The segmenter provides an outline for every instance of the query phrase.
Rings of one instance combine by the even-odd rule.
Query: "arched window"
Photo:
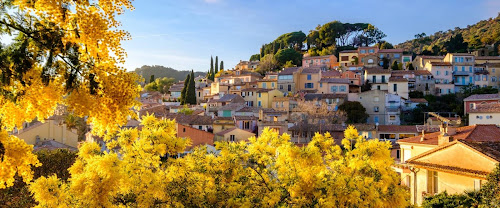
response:
[[[370,64],[374,63],[373,59],[368,59],[368,63]]]

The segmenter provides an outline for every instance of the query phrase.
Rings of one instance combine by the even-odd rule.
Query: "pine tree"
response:
[[[151,83],[155,81],[155,79],[154,75],[151,75],[149,83]]]
[[[211,77],[210,75],[210,80],[212,80],[213,82],[214,78],[214,74],[215,76],[214,71],[214,67],[213,58],[211,55],[210,73]]]
[[[399,70],[398,64],[399,63],[395,60],[392,65],[391,68],[393,70]]]
[[[225,62],[221,61],[220,66],[220,71],[223,71],[224,69],[224,63]]]
[[[215,63],[215,72],[214,70],[215,74],[217,74],[219,70],[218,67],[218,56],[216,56]]]
[[[190,104],[194,105],[197,103],[196,100],[196,91],[195,87],[194,74],[193,69],[190,76],[190,78],[187,89],[186,94],[185,104]]]
[[[180,101],[182,105],[185,104],[186,99],[186,95],[188,87],[188,85],[190,81],[190,75],[189,73],[186,77],[185,81],[184,82],[184,86],[181,92]]]

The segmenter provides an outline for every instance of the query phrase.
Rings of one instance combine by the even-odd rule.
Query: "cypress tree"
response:
[[[218,56],[216,56],[215,63],[215,72],[214,70],[215,74],[217,74],[219,70],[218,67]]]
[[[210,76],[211,74],[210,78],[213,82],[214,78],[214,67],[213,58],[211,55],[210,73]]]
[[[186,95],[188,87],[188,85],[190,81],[190,75],[189,73],[186,77],[185,81],[184,82],[184,86],[181,92],[180,101],[182,105],[184,105],[186,100]]]
[[[152,75],[151,74],[149,83],[151,83],[155,81],[155,77],[156,76]]]
[[[220,71],[223,71],[224,67],[224,63],[225,62],[221,61],[220,66]]]
[[[194,74],[193,69],[190,76],[190,78],[186,94],[185,104],[190,104],[194,105],[197,103],[196,100],[196,91],[195,87]]]

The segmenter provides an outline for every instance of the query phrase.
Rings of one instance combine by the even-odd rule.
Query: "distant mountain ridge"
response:
[[[179,71],[175,69],[158,65],[151,65],[153,66],[146,65],[141,66],[143,67],[137,68],[133,71],[142,77],[143,77],[146,83],[148,83],[151,76],[152,75],[154,75],[155,79],[165,77],[174,78],[176,81],[185,80],[186,76],[191,72],[187,70]],[[202,72],[194,72],[195,76],[195,77],[200,76],[206,76],[206,73]]]
[[[460,35],[463,37],[463,42],[466,43],[465,50],[467,51],[471,51],[482,48],[490,48],[490,54],[484,54],[487,55],[498,55],[500,48],[499,49],[500,41],[500,12],[497,17],[491,18],[477,22],[476,24],[470,25],[464,28],[455,27],[454,30],[450,29],[446,31],[439,31],[431,35],[427,35],[424,33],[416,35],[414,39],[395,45],[396,48],[402,48],[406,51],[412,52],[417,54],[434,55],[442,55],[447,53],[449,49],[449,42],[447,47],[446,43],[453,37]]]

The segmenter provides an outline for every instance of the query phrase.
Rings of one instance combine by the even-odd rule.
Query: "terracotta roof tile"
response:
[[[436,66],[452,66],[452,64],[448,62],[431,62],[431,65]]]
[[[320,72],[321,70],[321,68],[317,67],[307,67],[309,68],[305,68],[302,70],[302,74],[315,74]]]
[[[418,103],[428,103],[428,101],[424,98],[411,98],[409,99],[411,102]]]
[[[407,82],[409,81],[405,78],[401,77],[395,77],[391,76],[389,79],[389,82]]]
[[[404,50],[402,49],[381,49],[377,52],[382,53],[403,53]]]
[[[479,104],[474,108],[469,110],[469,113],[500,113],[500,103],[487,103],[485,104]]]
[[[495,125],[475,125],[473,126],[469,126],[461,127],[457,128],[455,135],[452,135],[453,138],[457,140],[462,140],[483,142],[492,141],[500,141],[500,137],[497,136],[500,135],[500,129]],[[421,135],[413,137],[402,139],[397,142],[402,143],[408,143],[430,145],[438,145],[438,136],[441,132],[436,132],[423,135],[425,140],[421,141]]]
[[[348,84],[350,83],[349,79],[341,78],[320,78],[322,79],[318,82],[329,83],[335,83],[344,84]]]
[[[474,94],[464,99],[464,101],[481,100],[500,100],[500,95],[498,94]]]
[[[321,76],[325,78],[334,77],[340,77],[341,75],[342,74],[338,71],[334,70],[332,70],[328,71],[322,72],[322,75]]]
[[[500,60],[500,56],[478,56],[474,58],[477,60]]]

